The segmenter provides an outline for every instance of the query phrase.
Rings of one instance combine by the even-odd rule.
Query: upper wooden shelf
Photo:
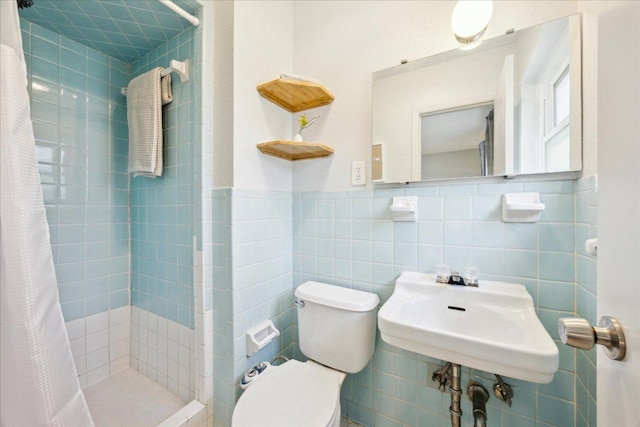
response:
[[[263,153],[292,161],[331,156],[334,152],[334,149],[325,145],[317,143],[311,143],[282,140],[277,140],[256,145]]]
[[[321,84],[304,81],[280,78],[258,86],[257,89],[262,96],[281,107],[291,112],[297,112],[329,104],[334,100],[334,96]]]

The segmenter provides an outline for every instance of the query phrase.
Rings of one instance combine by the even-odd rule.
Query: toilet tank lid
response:
[[[295,295],[297,298],[319,304],[350,311],[363,312],[370,311],[376,308],[379,302],[379,298],[376,294],[313,281],[307,281],[296,288]]]

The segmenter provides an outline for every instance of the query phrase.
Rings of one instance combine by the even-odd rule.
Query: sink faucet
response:
[[[436,278],[436,282],[440,283],[444,283],[452,285],[468,286],[473,287],[478,287],[478,277],[479,273],[477,268],[473,267],[467,267],[464,276],[461,274],[460,270],[454,269],[449,269],[449,266],[445,265],[440,265],[438,268]]]

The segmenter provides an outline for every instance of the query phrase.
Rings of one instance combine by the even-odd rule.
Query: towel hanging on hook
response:
[[[190,77],[190,60],[186,59],[185,61],[171,60],[170,61],[169,67],[163,69],[160,74],[162,77],[170,75],[170,73],[176,73],[179,78],[181,83],[185,83],[189,81]],[[127,91],[126,87],[121,87],[121,95],[126,96]]]

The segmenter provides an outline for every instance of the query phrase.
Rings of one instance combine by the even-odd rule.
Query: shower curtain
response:
[[[94,426],[91,418],[77,376],[60,306],[43,200],[36,158],[28,95],[26,87],[26,70],[22,48],[16,1],[0,1],[0,250],[0,423],[1,427],[27,426]]]

